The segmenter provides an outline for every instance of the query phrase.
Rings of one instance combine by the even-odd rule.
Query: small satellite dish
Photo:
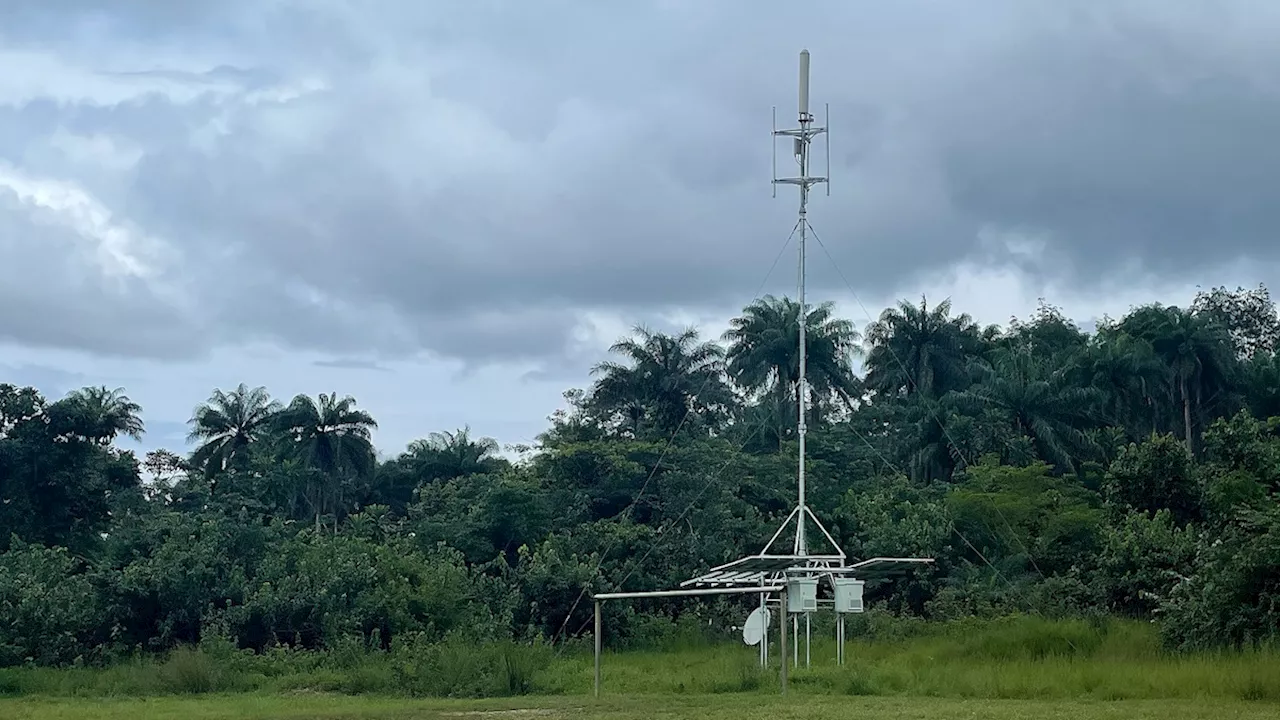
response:
[[[752,611],[745,621],[742,630],[743,642],[748,645],[758,645],[765,635],[770,623],[770,613],[766,608],[760,607]]]

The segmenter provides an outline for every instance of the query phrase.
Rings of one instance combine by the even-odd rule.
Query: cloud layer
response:
[[[854,289],[878,297],[915,278],[965,262],[1017,266],[1042,282],[1079,290],[1113,284],[1135,272],[1173,282],[1240,260],[1274,263],[1280,218],[1280,151],[1269,135],[1280,122],[1280,89],[1273,78],[1280,10],[1252,2],[861,3],[832,0],[810,3],[805,20],[755,2],[654,0],[648,3],[324,1],[98,3],[6,3],[0,19],[0,85],[0,339],[24,345],[156,358],[197,357],[219,347],[264,342],[346,358],[440,356],[474,362],[522,359],[554,365],[572,352],[595,313],[643,318],[678,309],[715,313],[747,301],[793,224],[794,198],[769,201],[769,107],[790,121],[798,48],[814,52],[813,100],[832,104],[832,197],[817,201],[812,222]],[[846,290],[824,259],[814,261],[816,292]]]

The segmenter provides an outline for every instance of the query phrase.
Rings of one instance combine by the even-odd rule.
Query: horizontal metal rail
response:
[[[714,588],[678,590],[628,592],[602,593],[593,595],[593,600],[598,601],[624,599],[693,596],[741,594],[768,594],[785,590],[784,586],[778,585],[768,585],[766,586]]]

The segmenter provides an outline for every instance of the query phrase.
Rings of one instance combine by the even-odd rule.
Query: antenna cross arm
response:
[[[806,186],[819,183],[824,183],[829,180],[824,177],[807,177],[803,178],[780,178],[772,180],[774,184],[802,185]]]
[[[806,128],[792,129],[773,130],[773,136],[786,136],[804,138],[811,138],[826,132],[828,128],[822,127],[810,127]]]

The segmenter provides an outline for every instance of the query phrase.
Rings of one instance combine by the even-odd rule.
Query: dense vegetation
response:
[[[0,384],[0,666],[98,663],[214,640],[266,655],[316,649],[394,653],[514,641],[558,645],[590,631],[590,590],[666,588],[706,567],[758,549],[794,502],[798,315],[795,301],[766,297],[749,305],[717,344],[692,331],[674,335],[641,330],[616,344],[586,390],[572,390],[536,445],[507,460],[494,442],[463,431],[433,433],[387,462],[377,462],[370,439],[376,421],[350,398],[324,394],[278,403],[262,388],[216,389],[191,417],[192,454],[154,451],[141,460],[114,441],[144,432],[140,408],[120,390],[89,387],[52,402],[33,389]],[[852,557],[915,554],[938,558],[930,571],[869,588],[869,598],[882,613],[930,619],[1032,616],[1156,618],[1165,647],[1188,650],[1269,643],[1280,635],[1280,321],[1266,289],[1202,292],[1189,307],[1142,306],[1087,333],[1050,305],[1003,328],[981,327],[944,303],[900,303],[860,333],[825,304],[808,308],[811,504]],[[636,644],[740,620],[742,601],[607,605],[610,645]]]

